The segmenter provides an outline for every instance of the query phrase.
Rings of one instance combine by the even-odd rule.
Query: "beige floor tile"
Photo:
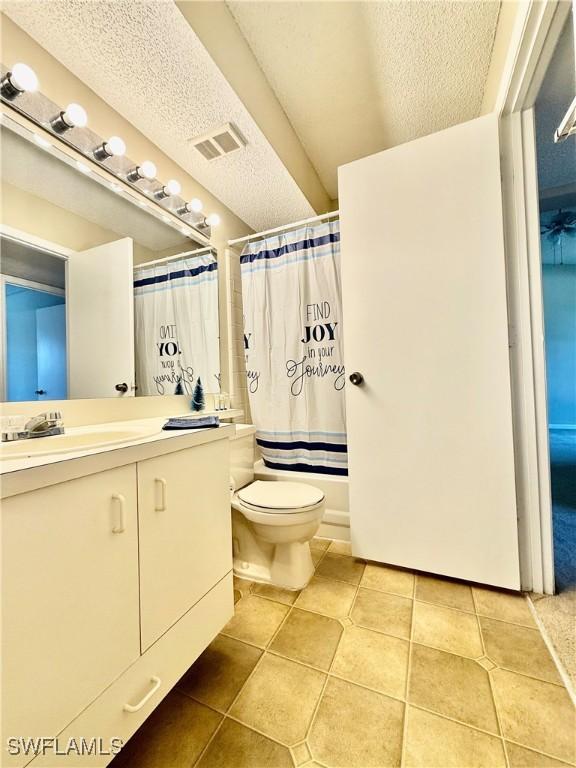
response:
[[[314,566],[317,566],[323,557],[325,553],[325,550],[323,550],[311,548],[310,550],[312,559]]]
[[[392,567],[368,563],[366,567],[361,582],[361,586],[379,590],[407,597],[412,597],[415,577],[413,573]]]
[[[493,685],[504,737],[538,751],[542,751],[567,762],[573,762],[576,756],[574,735],[576,726],[575,711],[567,691],[562,687],[536,680],[508,671],[497,669],[490,673]]]
[[[404,638],[410,638],[413,600],[406,598],[370,589],[360,588],[355,601],[351,616],[354,622],[358,625]]]
[[[534,627],[535,623],[529,608],[528,603],[525,597],[519,594],[514,594],[494,589],[474,587],[473,592],[476,605],[476,609],[479,614],[493,618],[530,627]]]
[[[304,740],[326,678],[324,674],[291,661],[267,653],[242,691],[230,712],[234,717],[288,746],[294,745]]]
[[[234,604],[236,604],[241,598],[242,600],[242,594],[239,590],[235,589],[234,589],[233,593],[234,599]]]
[[[569,764],[552,758],[509,742],[505,742],[509,760],[510,768],[570,768]]]
[[[332,540],[328,539],[324,539],[315,537],[310,541],[310,548],[313,549],[323,551],[327,550],[330,545]]]
[[[403,640],[359,627],[346,628],[340,641],[331,672],[350,681],[364,685],[385,694],[400,698],[405,697],[409,650],[409,643]]]
[[[473,611],[475,610],[471,587],[451,580],[424,575],[418,575],[416,585],[416,599],[423,601],[442,605],[466,611]]]
[[[308,746],[306,742],[303,742],[292,748],[292,751],[294,762],[297,767],[305,764],[309,764],[311,757],[310,751]]]
[[[267,768],[293,768],[293,763],[288,749],[242,725],[227,718],[197,765],[197,768],[255,768],[259,766]],[[159,763],[155,768],[161,768]],[[169,768],[167,764],[162,768]]]
[[[357,589],[352,585],[337,581],[321,578],[315,576],[300,594],[295,603],[296,607],[318,612],[336,618],[343,618],[349,614]]]
[[[163,700],[110,764],[114,768],[157,768],[161,766],[170,766],[170,768],[188,768],[195,762],[221,722],[223,716],[184,695],[173,690]]]
[[[267,584],[260,584],[254,583],[252,590],[252,594],[267,598],[288,605],[292,605],[299,595],[299,591],[289,590]]]
[[[506,768],[506,760],[501,739],[484,733],[424,711],[409,706],[404,763],[405,768]]]
[[[538,629],[532,629],[480,616],[480,623],[487,656],[499,666],[513,671],[522,673],[545,680],[561,684],[561,678]]]
[[[416,601],[414,606],[413,625],[413,638],[415,642],[472,658],[481,657],[483,653],[476,615],[458,611],[450,608],[422,603]]]
[[[330,553],[349,556],[352,556],[351,543],[346,541],[339,541],[333,540],[328,549]]]
[[[323,765],[344,768],[394,768],[400,765],[404,706],[401,702],[331,677],[325,689],[308,741],[314,759]]]
[[[409,701],[414,704],[485,730],[498,734],[499,730],[489,679],[488,673],[473,660],[413,643],[410,670]]]
[[[177,688],[198,701],[220,711],[226,712],[261,656],[262,651],[233,638],[219,636],[209,646],[177,684]]]
[[[327,671],[331,663],[343,630],[340,622],[335,619],[294,608],[271,645],[271,649],[293,660],[303,662]]]
[[[256,596],[248,595],[241,600],[235,607],[235,615],[221,632],[225,634],[264,647],[272,638],[289,610],[287,606]]]
[[[360,582],[365,566],[363,562],[359,561],[354,558],[335,554],[328,551],[319,565],[316,571],[317,575],[327,578],[345,582],[356,585]]]

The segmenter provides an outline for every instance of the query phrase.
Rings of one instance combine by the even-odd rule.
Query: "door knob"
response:
[[[364,382],[364,378],[362,374],[359,372],[352,372],[354,373],[350,374],[349,379],[352,384],[357,386],[362,384]]]
[[[128,385],[125,383],[119,383],[115,385],[115,389],[120,392],[125,393],[128,391]]]
[[[35,394],[39,395],[43,395],[47,393],[46,392],[44,389],[37,389],[39,390],[35,390]]]

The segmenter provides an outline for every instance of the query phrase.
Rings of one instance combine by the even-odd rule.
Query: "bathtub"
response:
[[[325,495],[325,512],[317,536],[344,541],[350,541],[348,481],[347,477],[325,475],[320,473],[305,473],[272,469],[265,466],[261,459],[254,464],[255,479],[278,481],[287,481],[308,483],[322,490]]]

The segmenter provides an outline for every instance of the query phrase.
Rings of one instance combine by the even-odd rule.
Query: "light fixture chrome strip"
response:
[[[0,65],[0,95],[3,106],[34,124],[38,130],[36,142],[42,146],[44,142],[59,143],[81,154],[83,162],[78,164],[77,169],[84,172],[92,171],[106,178],[109,186],[114,185],[136,194],[127,194],[128,199],[157,213],[163,220],[201,244],[209,242],[211,227],[220,221],[214,213],[206,217],[201,211],[201,202],[196,199],[189,202],[180,197],[180,185],[174,178],[165,183],[156,180],[156,167],[149,159],[137,164],[125,155],[126,148],[122,139],[116,135],[104,140],[87,127],[88,116],[80,105],[71,102],[64,110],[37,90],[38,83],[32,70],[24,64],[17,64],[10,71],[4,65]]]
[[[199,245],[204,246],[210,246],[209,239],[192,227],[186,224],[147,197],[145,198],[128,184],[122,184],[120,179],[115,178],[97,165],[88,167],[85,156],[69,145],[52,139],[49,141],[43,137],[47,134],[38,134],[35,124],[19,113],[8,113],[2,104],[2,110],[0,114],[0,124],[7,129],[12,131],[30,143],[34,143],[49,152],[60,161],[80,172],[87,173],[96,182],[119,195],[125,200],[143,209],[150,215],[186,236]]]

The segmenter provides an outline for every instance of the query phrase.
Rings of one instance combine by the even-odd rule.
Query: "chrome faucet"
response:
[[[59,435],[64,434],[64,427],[62,413],[59,411],[44,412],[28,420],[22,425],[8,423],[2,427],[1,438],[2,442]],[[18,417],[15,421],[22,421]],[[9,417],[8,422],[13,421]]]

